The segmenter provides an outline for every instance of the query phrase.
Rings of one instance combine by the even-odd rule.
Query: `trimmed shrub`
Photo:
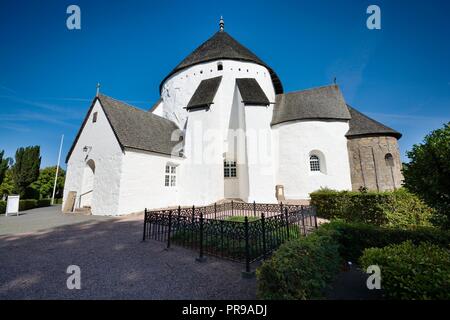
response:
[[[362,192],[336,191],[327,189],[323,189],[310,194],[311,198],[311,204],[316,207],[318,216],[327,219],[341,219],[348,222],[358,222],[370,224],[378,226],[385,226],[403,228],[415,228],[421,226],[432,226],[431,222],[434,211],[426,205],[416,196],[403,189],[389,192]]]
[[[339,251],[341,256],[347,261],[356,262],[366,248],[376,247],[380,248],[388,245],[395,244],[410,240],[415,244],[423,242],[429,242],[447,249],[450,244],[450,231],[446,231],[428,227],[423,227],[412,230],[379,227],[360,223],[348,223],[341,221],[333,221],[320,227],[324,229],[331,230],[336,240],[340,244]]]
[[[19,211],[22,211],[32,209],[37,207],[37,200],[31,199],[26,199],[24,200],[20,200],[19,203]]]
[[[0,199],[0,214],[5,214],[6,210],[6,201],[1,201]]]
[[[51,205],[51,199],[39,199],[41,200],[37,200],[37,207],[46,207]]]
[[[362,267],[366,268],[371,265],[379,265],[381,272],[381,284],[387,297],[394,299],[450,299],[450,255],[449,250],[429,243],[422,243],[418,246],[414,245],[412,241],[407,241],[400,244],[396,244],[380,248],[370,248],[365,250],[360,260]]]
[[[257,279],[257,296],[261,299],[313,299],[322,298],[324,290],[338,272],[341,264],[341,258],[339,257],[338,244],[334,239],[332,230],[320,229],[307,237],[302,237],[288,242],[282,245],[273,255],[270,259],[265,261],[256,271]]]

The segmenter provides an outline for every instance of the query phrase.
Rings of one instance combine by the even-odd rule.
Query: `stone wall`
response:
[[[384,136],[376,136],[371,137],[349,138],[347,144],[349,155],[351,173],[352,189],[356,191],[361,187],[365,187],[370,190],[377,191],[393,190],[402,186],[403,178],[401,171],[401,163],[399,149],[396,137]],[[392,154],[392,159],[388,156]]]

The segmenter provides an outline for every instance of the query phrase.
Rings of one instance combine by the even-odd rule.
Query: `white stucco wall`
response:
[[[326,187],[338,190],[351,190],[351,182],[349,160],[347,148],[347,140],[345,135],[349,128],[347,122],[343,121],[295,121],[277,125],[273,127],[274,133],[274,141],[277,146],[276,173],[276,184],[284,185],[285,195],[287,199],[308,199],[310,193],[322,187]],[[321,151],[325,159],[326,172],[310,172],[309,157],[313,150]]]
[[[180,164],[184,161],[180,158],[178,158],[149,152],[126,149],[124,159],[122,163],[122,170],[121,187],[119,205],[119,210],[120,214],[125,214],[142,211],[146,208],[151,209],[162,208],[172,206],[178,206],[180,203],[180,194],[183,189],[183,182],[181,179],[183,168]],[[165,166],[169,163],[177,166],[176,171],[176,177],[177,179],[175,187],[165,187]]]
[[[156,105],[158,106],[155,106],[151,112],[156,115],[163,117],[163,102],[162,100]]]
[[[188,205],[197,204],[209,204],[227,197],[242,198],[242,194],[248,195],[248,182],[242,183],[241,181],[231,180],[224,181],[223,172],[223,160],[227,155],[230,130],[234,130],[241,125],[244,111],[239,99],[237,107],[243,110],[232,113],[232,108],[237,96],[236,78],[255,78],[258,82],[270,101],[275,101],[275,94],[269,71],[265,67],[252,63],[227,60],[219,60],[211,62],[200,64],[181,71],[171,77],[164,83],[162,92],[164,116],[173,121],[186,130],[185,139],[185,153],[186,161],[183,165],[183,190],[179,201]],[[188,112],[184,109],[202,80],[222,75],[221,83],[213,103],[208,111],[200,110]],[[270,133],[270,127],[266,119],[272,118],[271,109],[263,108],[266,113],[263,117],[264,127]],[[244,168],[238,168],[238,175],[246,175]],[[223,71],[216,70],[219,62],[223,64]],[[242,111],[241,120],[236,119]],[[249,116],[260,117],[260,113]],[[255,118],[252,122],[259,122]],[[256,200],[256,190],[254,196]]]
[[[123,153],[108,121],[98,100],[97,100],[93,107],[85,126],[81,133],[67,164],[67,172],[64,191],[64,201],[71,190],[77,192],[77,200],[74,207],[79,207],[79,196],[87,190],[82,190],[83,179],[87,160],[92,159],[95,163],[95,174],[93,184],[93,193],[87,196],[91,198],[91,208],[92,214],[99,215],[115,215],[120,214],[118,210],[121,169]],[[94,112],[98,112],[97,123],[92,123],[92,117]],[[87,152],[82,151],[85,146],[93,147]]]

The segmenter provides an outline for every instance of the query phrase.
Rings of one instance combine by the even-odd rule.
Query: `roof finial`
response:
[[[222,32],[224,31],[224,20],[222,15],[220,18],[219,26],[220,30],[220,32]]]
[[[100,96],[99,95],[100,89],[100,83],[97,83],[96,88],[96,97]]]

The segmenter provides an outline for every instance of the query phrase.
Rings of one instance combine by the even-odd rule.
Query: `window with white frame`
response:
[[[171,164],[167,164],[165,168],[165,186],[168,187],[175,187],[176,185],[176,166]]]
[[[236,161],[229,161],[225,160],[224,163],[224,177],[229,178],[233,177],[237,177],[237,174]]]
[[[320,164],[320,160],[318,156],[316,155],[311,155],[309,160],[310,164],[310,171],[315,172],[319,172],[321,171]]]

